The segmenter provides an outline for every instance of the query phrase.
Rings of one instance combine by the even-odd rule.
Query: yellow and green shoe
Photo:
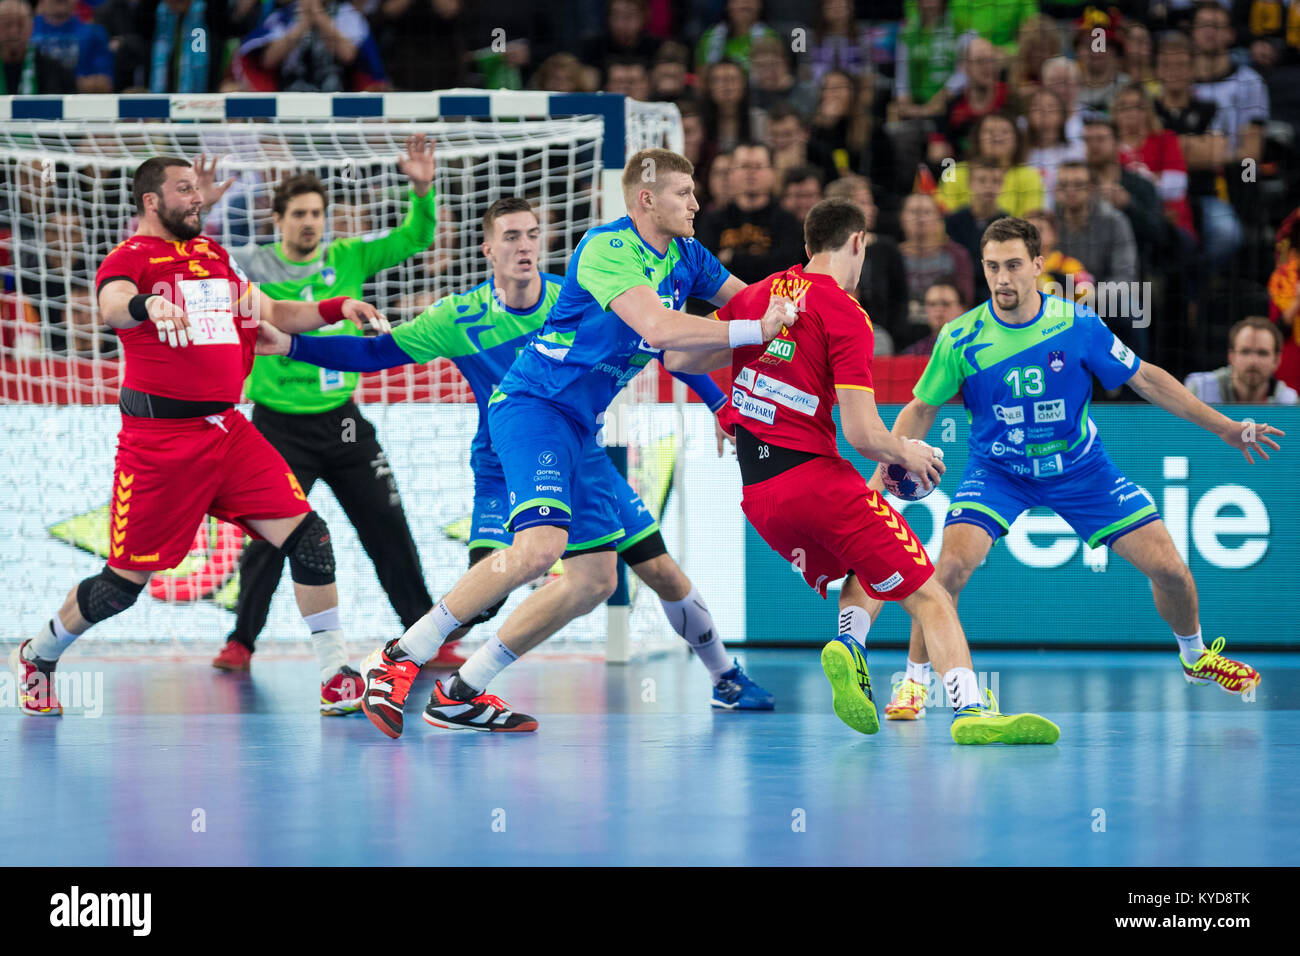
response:
[[[955,743],[965,745],[977,745],[993,743],[1018,744],[1054,744],[1059,739],[1060,733],[1059,727],[1047,719],[1035,714],[1020,714],[1004,715],[999,712],[997,702],[990,690],[986,692],[988,705],[972,705],[956,711],[951,727],[951,736]]]
[[[833,710],[842,721],[857,732],[870,735],[879,731],[879,718],[873,698],[865,653],[852,637],[841,635],[824,646],[821,655],[822,667],[831,685],[833,696]]]

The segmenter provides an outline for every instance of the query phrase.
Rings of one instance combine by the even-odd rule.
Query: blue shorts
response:
[[[607,453],[597,446],[584,462],[583,471],[594,479],[607,481],[614,492],[618,517],[625,536],[616,543],[616,550],[621,552],[659,530],[659,524],[641,498],[617,469]],[[475,494],[469,548],[505,548],[513,542],[513,535],[507,528],[509,514],[505,504],[509,497],[504,475],[499,466],[475,473]],[[603,471],[605,478],[596,477]]]
[[[586,550],[606,545],[614,546],[625,536],[614,491],[604,470],[592,467],[596,454],[609,461],[592,433],[581,430],[575,422],[551,404],[524,396],[506,398],[488,407],[489,432],[504,475],[507,512],[505,530],[516,532],[535,526],[565,527],[569,536],[566,551]],[[480,537],[476,522],[470,541]]]
[[[1036,506],[1050,508],[1063,518],[1090,547],[1109,546],[1120,536],[1161,518],[1154,503],[1146,492],[1123,475],[1104,452],[1099,452],[1097,463],[1057,477],[1037,478],[1016,475],[974,457],[969,460],[947,514],[945,524],[970,523],[985,529],[995,541],[1006,533],[1022,512]]]

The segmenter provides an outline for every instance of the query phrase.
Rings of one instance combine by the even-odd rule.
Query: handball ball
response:
[[[921,478],[900,464],[890,464],[884,468],[883,478],[886,489],[891,495],[906,501],[918,501],[929,495],[936,485],[931,485],[929,489],[924,488]],[[931,447],[936,457],[942,461],[943,453],[941,448],[929,446],[916,439],[908,439],[909,442]]]

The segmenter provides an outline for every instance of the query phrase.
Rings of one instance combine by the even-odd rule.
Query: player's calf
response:
[[[54,674],[59,656],[86,630],[72,631],[63,624],[63,618],[74,606],[83,623],[88,627],[122,612],[135,603],[144,585],[124,578],[106,566],[100,574],[83,580],[69,595],[63,610],[55,615],[32,639],[25,641],[11,653],[8,664],[19,690],[19,706],[22,713],[35,716],[58,716],[63,711],[54,690]]]

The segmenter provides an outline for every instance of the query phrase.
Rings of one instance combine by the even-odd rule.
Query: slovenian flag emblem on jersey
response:
[[[1060,350],[1049,351],[1048,362],[1050,369],[1054,372],[1060,372],[1064,367],[1064,352]]]

